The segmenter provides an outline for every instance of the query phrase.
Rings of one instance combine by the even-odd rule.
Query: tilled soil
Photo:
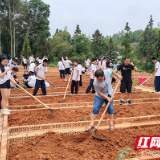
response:
[[[138,127],[134,127],[122,129],[118,129],[112,133],[108,130],[99,131],[95,134],[107,139],[103,142],[92,139],[92,133],[82,133],[79,135],[63,135],[56,133],[50,133],[44,134],[40,136],[37,136],[26,142],[22,142],[15,145],[10,145],[11,152],[8,155],[8,159],[11,160],[65,160],[94,160],[92,159],[99,160],[101,159],[106,160],[117,160],[120,150],[129,148],[132,149],[129,155],[130,159],[140,155],[142,150],[134,150],[135,145],[137,136],[142,135],[159,135],[160,129],[159,125],[154,126]]]
[[[19,112],[15,112],[10,115],[9,116],[8,120],[9,126],[21,126],[25,125],[44,124],[50,123],[67,122],[71,122],[86,121],[90,121],[91,115],[90,117],[93,108],[91,107],[82,107],[84,108],[66,109],[56,109],[54,115],[50,117],[47,117],[52,113],[48,110],[29,111]],[[137,104],[130,106],[125,106],[115,105],[114,108],[115,111],[114,118],[135,117],[140,116],[154,115],[156,115],[160,114],[160,107],[159,103],[154,103],[156,104],[151,103],[149,104]],[[102,107],[98,116],[97,115],[97,119],[100,119],[101,116],[103,111],[104,111],[104,107]],[[104,117],[104,119],[108,119],[109,118],[107,114]]]
[[[88,94],[84,95],[67,95],[65,99],[65,103],[72,102],[93,102],[94,100],[95,94]],[[9,104],[12,105],[35,105],[39,103],[31,97],[29,98],[30,97],[25,98],[27,97],[22,98],[23,97],[19,98],[14,98],[9,100]],[[44,96],[38,97],[38,99],[47,104],[54,103],[62,103],[63,97],[63,95],[59,95],[61,96]],[[136,99],[149,98],[160,98],[160,94],[156,94],[147,92],[142,92],[144,93],[132,93],[132,99]],[[120,94],[116,94],[114,98],[114,100],[120,100]],[[127,98],[126,96],[125,99]]]

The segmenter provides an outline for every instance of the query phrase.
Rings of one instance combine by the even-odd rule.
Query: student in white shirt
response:
[[[97,58],[93,58],[92,60],[91,71],[90,83],[86,91],[86,93],[87,95],[90,91],[92,87],[92,93],[95,93],[94,85],[93,85],[95,77],[95,74],[94,76],[96,69],[97,71]]]
[[[64,62],[65,68],[65,72],[66,76],[65,81],[67,81],[67,77],[69,80],[70,70],[70,64],[72,64],[72,63],[69,59],[67,55],[65,59],[66,59]]]
[[[154,76],[155,74],[155,83],[154,81],[155,87],[155,93],[160,93],[160,64],[154,56],[152,59],[153,64],[154,62],[155,64],[155,70],[153,74]]]
[[[42,60],[46,59],[48,62],[48,59],[45,54]]]
[[[1,113],[5,115],[9,115],[10,114],[10,110],[8,108],[9,104],[10,90],[11,86],[10,85],[10,79],[14,81],[16,83],[13,78],[12,74],[11,73],[11,68],[7,67],[6,68],[8,61],[7,56],[3,54],[1,55],[0,56],[0,90],[2,98],[1,103],[1,108],[2,106]]]
[[[23,84],[29,88],[34,88],[36,83],[36,78],[33,72],[30,71],[29,74],[29,76],[27,80],[24,80],[25,83]]]
[[[32,54],[29,58],[29,63],[33,63],[31,62],[35,61],[34,55]]]
[[[102,70],[105,70],[106,68],[106,66],[107,60],[105,56],[102,61],[101,66]]]
[[[100,70],[102,65],[101,64],[101,59],[99,59],[97,67],[97,71],[99,68]]]
[[[24,71],[26,69],[27,71],[27,61],[28,61],[23,55],[23,61]]]
[[[59,67],[60,77],[61,78],[65,78],[65,73],[64,62],[63,64],[61,57],[57,65]]]
[[[82,64],[81,62],[78,63],[79,65],[78,64],[79,68],[79,73],[80,77],[79,86],[82,86],[82,73],[83,69]]]
[[[37,65],[44,63],[43,62],[42,58],[37,57],[36,59],[38,63]]]
[[[18,61],[19,63],[18,59],[13,59],[13,61],[10,66],[11,70],[13,67],[17,67],[18,65]]]
[[[72,80],[71,89],[71,94],[73,94],[74,92],[74,88],[75,86],[75,94],[78,94],[78,81],[80,81],[79,68],[78,64],[78,60],[76,58],[74,61],[74,67]]]
[[[35,62],[33,61],[30,63],[29,72],[33,72],[36,76],[35,66],[36,68]]]
[[[48,61],[45,59],[44,61],[43,59],[43,64],[39,64],[41,65],[37,66],[36,71],[37,75],[36,80],[35,90],[34,88],[33,96],[35,96],[37,93],[41,85],[41,88],[43,95],[46,95],[46,91],[45,78],[45,72],[47,72],[47,65]]]

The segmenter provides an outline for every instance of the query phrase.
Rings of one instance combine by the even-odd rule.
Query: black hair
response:
[[[8,60],[7,56],[3,54],[1,55],[0,56],[0,68],[2,72],[2,74],[5,70],[4,66],[1,64],[2,61],[6,59],[7,60]]]
[[[125,57],[124,60],[125,61],[127,59],[131,59],[129,57]]]
[[[80,61],[78,64],[82,64]]]
[[[152,57],[152,60],[157,60],[156,57]]]
[[[104,71],[100,69],[95,72],[95,77],[103,77],[104,75]]]
[[[14,59],[13,61],[19,63],[18,59]]]
[[[97,61],[97,58],[95,56],[92,60],[92,62],[95,61]]]
[[[59,61],[62,61],[62,58],[59,58]]]
[[[11,59],[10,56],[7,56],[7,59],[10,60]]]
[[[31,70],[29,73],[29,76],[32,76],[34,74]]]
[[[46,60],[45,58],[43,61],[44,64],[44,62],[48,62],[47,58]]]
[[[101,60],[100,58],[99,61]]]
[[[74,62],[78,63],[78,59],[75,59]]]
[[[17,67],[13,67],[12,69],[13,71],[17,71],[18,72],[19,71]]]

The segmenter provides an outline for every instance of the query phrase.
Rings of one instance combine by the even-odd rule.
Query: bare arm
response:
[[[76,81],[77,82],[79,74],[79,70],[77,70],[77,74],[75,82]]]
[[[156,68],[153,74],[154,76],[155,74],[158,70],[158,68]]]
[[[11,70],[11,68],[9,68],[2,73],[0,73],[0,78],[3,78],[6,74],[7,72]]]
[[[116,71],[112,71],[112,75],[114,75],[120,80],[122,80],[123,77],[115,72],[117,72],[117,69]]]
[[[92,70],[93,75],[93,79],[95,79],[95,72],[96,71]]]
[[[98,95],[103,98],[110,102],[112,102],[112,99],[101,92],[99,92]]]

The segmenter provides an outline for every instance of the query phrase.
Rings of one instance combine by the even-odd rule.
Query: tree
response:
[[[114,50],[114,46],[112,38],[109,39],[108,48],[108,53],[109,53],[108,55],[111,59],[112,57],[112,53]]]
[[[28,34],[27,34],[24,41],[25,42],[23,46],[22,53],[22,55],[28,58],[31,54],[30,42],[29,41]]]
[[[156,45],[156,56],[159,61],[160,59],[160,30],[158,36],[158,37]]]
[[[126,30],[125,39],[122,41],[121,45],[125,47],[125,49],[120,53],[125,57],[129,55],[131,51],[130,44],[131,43],[129,31],[130,31],[130,27],[128,26],[128,22],[127,22],[124,30]]]
[[[92,48],[93,54],[97,57],[99,57],[102,53],[102,44],[103,46],[102,41],[103,37],[99,30],[97,29],[94,33],[93,35],[92,33]]]
[[[74,33],[74,35],[79,36],[77,35],[81,35],[81,31],[79,25],[78,26],[77,24],[76,29]]]

